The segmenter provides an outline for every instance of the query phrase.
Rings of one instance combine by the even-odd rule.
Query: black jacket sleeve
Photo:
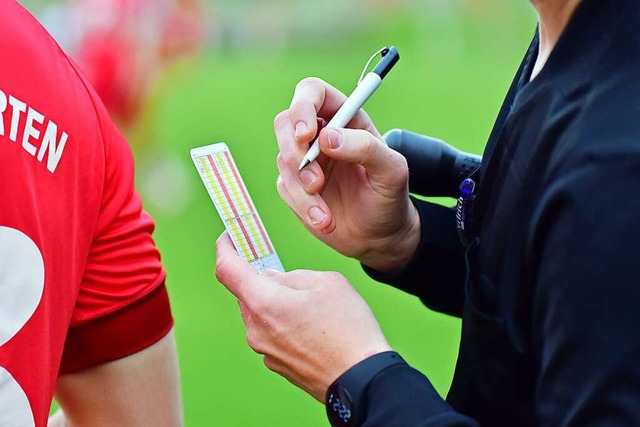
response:
[[[479,427],[475,421],[453,410],[439,395],[425,376],[408,365],[397,365],[383,371],[374,378],[369,387],[367,395],[367,402],[368,412],[362,427]]]
[[[375,280],[390,285],[420,298],[425,305],[436,311],[460,317],[464,300],[464,283],[466,276],[466,270],[464,254],[464,248],[458,237],[455,224],[455,210],[413,198],[413,202],[417,209],[421,220],[421,233],[419,245],[412,259],[402,271],[392,275],[382,274],[363,265],[364,271]]]

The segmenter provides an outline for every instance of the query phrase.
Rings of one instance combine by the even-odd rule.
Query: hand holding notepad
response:
[[[242,256],[260,273],[268,269],[284,272],[284,269],[274,249],[270,239],[250,197],[245,185],[226,144],[222,143],[191,149],[191,156],[202,180],[229,234],[238,253]]]

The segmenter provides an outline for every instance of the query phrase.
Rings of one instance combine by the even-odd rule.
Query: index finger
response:
[[[347,97],[337,89],[319,78],[312,77],[304,79],[297,84],[289,111],[289,116],[291,120],[291,125],[294,130],[296,141],[304,143],[309,142],[318,134],[317,119],[320,118],[329,121],[344,103]],[[361,108],[349,124],[352,127],[371,131],[375,130],[370,119]]]
[[[216,242],[216,277],[221,284],[241,301],[245,304],[253,282],[260,279],[258,272],[244,259],[238,254],[228,233],[225,231]]]

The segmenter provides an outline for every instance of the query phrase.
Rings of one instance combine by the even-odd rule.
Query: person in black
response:
[[[481,168],[471,178],[477,183],[463,245],[456,229],[455,210],[407,197],[405,163],[386,147],[363,112],[349,126],[358,129],[322,130],[321,149],[328,159],[310,169],[314,177],[296,174],[297,166],[316,130],[313,120],[330,116],[342,99],[326,83],[307,79],[298,86],[291,108],[276,118],[276,131],[281,148],[279,192],[314,235],[346,255],[359,259],[372,277],[419,297],[431,309],[462,318],[462,339],[453,382],[446,401],[439,397],[427,379],[391,352],[366,307],[336,273],[297,272],[254,276],[234,253],[226,236],[218,242],[218,277],[240,300],[250,345],[265,356],[266,365],[326,403],[332,425],[393,426],[640,426],[640,282],[637,278],[640,204],[640,13],[637,0],[533,1],[540,19],[539,29],[509,90],[485,150]],[[364,196],[348,185],[372,190]],[[374,213],[386,219],[372,225]],[[373,202],[367,197],[375,192],[379,197]],[[348,340],[333,331],[346,331]],[[339,168],[353,167],[352,175]]]

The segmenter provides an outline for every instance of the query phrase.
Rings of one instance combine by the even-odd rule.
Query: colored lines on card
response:
[[[265,229],[226,145],[222,144],[215,144],[210,146],[192,150],[192,156],[203,182],[239,253],[259,271],[269,268],[284,271]]]

